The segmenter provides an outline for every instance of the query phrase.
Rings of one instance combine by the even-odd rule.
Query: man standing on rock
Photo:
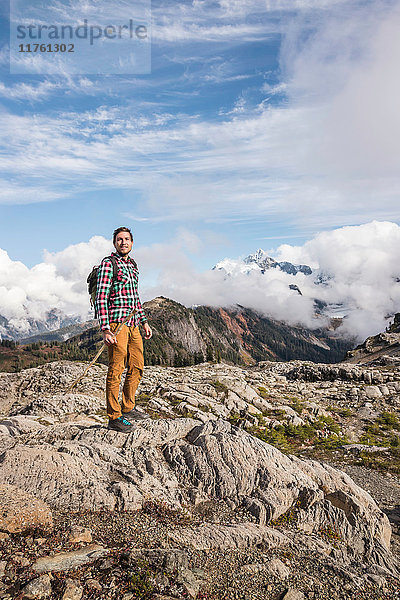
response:
[[[135,393],[143,373],[144,364],[142,339],[138,325],[142,324],[145,339],[151,339],[152,331],[148,323],[138,295],[138,269],[136,263],[129,255],[133,245],[133,235],[128,227],[119,227],[113,233],[113,243],[116,250],[108,257],[104,258],[98,270],[95,308],[105,344],[108,348],[109,365],[106,382],[107,413],[109,418],[108,429],[129,433],[133,428],[132,421],[136,419],[147,418],[145,414],[135,409]],[[119,323],[123,322],[134,308],[137,312],[122,327],[116,338],[114,333]],[[125,366],[127,371],[122,393],[122,404],[118,401],[120,382]]]

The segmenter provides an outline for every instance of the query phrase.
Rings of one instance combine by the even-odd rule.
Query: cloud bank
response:
[[[70,246],[58,253],[50,253],[44,250],[44,261],[30,269],[21,262],[12,260],[5,250],[0,249],[0,315],[9,321],[9,325],[21,335],[30,335],[30,320],[40,321],[46,319],[48,311],[56,309],[67,315],[80,317],[83,321],[89,318],[89,303],[86,288],[86,278],[92,267],[110,252],[112,246],[110,242],[101,237],[95,236],[87,243],[82,243]]]
[[[244,264],[238,260],[231,276],[220,270],[196,271],[192,257],[203,251],[205,242],[192,232],[182,229],[168,242],[139,247],[133,251],[141,271],[141,296],[143,301],[158,295],[167,296],[188,306],[199,304],[230,307],[238,304],[252,308],[267,316],[293,324],[300,324],[310,328],[316,328],[328,323],[328,316],[316,318],[314,300],[318,299],[346,315],[340,330],[343,335],[355,337],[359,341],[384,329],[388,322],[388,317],[400,311],[400,228],[396,223],[376,221],[359,226],[345,227],[320,233],[301,246],[282,245],[268,253],[278,260],[310,265],[314,271],[310,277],[301,273],[290,275],[277,269],[271,269],[263,274],[257,269],[246,275],[240,267]],[[68,315],[78,315],[82,319],[89,318],[89,302],[86,287],[86,277],[91,268],[112,250],[111,242],[97,235],[86,242],[70,246],[57,253],[44,252],[43,262],[29,269],[21,262],[12,261],[4,250],[0,250],[0,314],[22,333],[29,329],[29,319],[45,319],[47,311],[56,308]],[[291,283],[297,285],[303,295],[288,287]]]

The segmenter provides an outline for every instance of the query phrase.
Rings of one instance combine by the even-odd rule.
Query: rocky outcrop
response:
[[[191,547],[200,550],[220,549],[221,550],[242,549],[251,547],[258,544],[268,548],[275,548],[288,545],[290,541],[288,537],[270,527],[260,525],[252,523],[241,523],[243,524],[230,525],[206,524],[198,527],[188,528],[171,533],[170,537],[175,542],[187,547]]]
[[[65,390],[82,372],[85,366],[83,363],[74,363],[66,361],[59,361],[24,370],[20,373],[0,373],[0,415],[6,416],[29,412],[36,415],[48,416],[53,415],[62,416],[66,414],[88,414],[104,408],[104,382],[106,367],[95,364],[84,378],[79,388],[79,395],[75,394],[66,395]]]
[[[53,528],[53,521],[51,511],[47,504],[33,495],[13,485],[0,484],[0,531],[11,533],[19,533],[39,529],[47,531]]]
[[[370,595],[371,586],[385,586],[397,572],[397,561],[390,549],[391,531],[388,520],[371,496],[380,498],[381,488],[391,489],[385,507],[396,532],[398,492],[395,482],[379,475],[372,487],[356,468],[350,473],[371,495],[340,470],[311,458],[310,449],[340,447],[342,454],[360,459],[366,452],[361,438],[371,423],[396,442],[398,422],[395,412],[400,404],[400,368],[377,369],[351,365],[318,365],[296,361],[291,363],[266,362],[248,369],[221,364],[205,364],[184,368],[146,367],[138,396],[138,406],[154,418],[138,423],[130,436],[108,430],[104,407],[105,366],[95,366],[70,395],[64,392],[85,366],[63,361],[16,374],[0,374],[4,417],[0,424],[0,485],[29,495],[29,507],[40,501],[53,513],[54,532],[24,534],[0,532],[0,592],[34,594],[76,600],[94,593],[106,598],[113,588],[115,597],[133,600],[126,592],[137,573],[159,593],[156,597],[196,597],[209,582],[208,568],[225,599],[239,598],[237,591],[251,586],[254,600],[261,588],[269,600],[289,594],[335,598],[333,591],[347,585],[343,598],[350,600],[353,588],[366,589],[365,598],[377,600],[382,594]],[[375,445],[381,440],[373,438],[370,455],[384,456],[389,449]],[[45,571],[58,569],[69,576],[47,576]],[[233,572],[235,584],[223,578]],[[284,447],[287,455],[265,440]],[[320,593],[319,580],[324,580],[324,593]],[[392,547],[396,550],[396,533]]]
[[[379,370],[360,367],[345,363],[331,364],[317,364],[312,362],[298,361],[291,361],[287,363],[275,363],[264,361],[259,363],[259,368],[266,368],[270,371],[284,376],[289,380],[293,381],[298,380],[313,382],[324,381],[330,382],[337,381],[344,381],[371,384],[377,384],[392,380],[392,374],[383,372]]]
[[[1,484],[16,485],[56,508],[68,508],[75,511],[89,509],[130,510],[140,508],[145,499],[163,501],[172,506],[196,505],[212,500],[226,501],[232,508],[246,507],[261,526],[278,520],[289,512],[300,530],[310,534],[330,528],[346,543],[348,556],[371,559],[383,565],[390,564],[389,549],[391,530],[387,519],[370,496],[343,473],[326,465],[285,455],[275,448],[222,420],[211,420],[206,423],[186,418],[139,422],[134,432],[128,436],[95,426],[87,427],[77,424],[51,426],[14,436],[14,444],[3,452],[0,468]]]
[[[400,313],[395,313],[393,322],[385,331],[373,336],[368,337],[365,341],[354,349],[347,352],[346,359],[347,362],[357,364],[373,364],[377,365],[396,364],[400,364]]]

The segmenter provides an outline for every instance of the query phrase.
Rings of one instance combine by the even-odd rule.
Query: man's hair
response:
[[[133,241],[133,235],[130,229],[126,227],[118,227],[113,233],[113,242],[115,245],[115,241],[118,234],[119,233],[124,231],[129,233],[132,241]]]

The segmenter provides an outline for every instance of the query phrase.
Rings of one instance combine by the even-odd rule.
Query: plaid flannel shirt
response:
[[[118,270],[112,286],[113,269],[113,265],[109,257],[104,258],[98,270],[97,283],[97,291],[95,304],[96,316],[99,321],[101,331],[108,330],[111,322],[122,322],[135,307],[137,311],[127,323],[128,326],[136,326],[147,321],[146,317],[139,298],[138,289],[138,270],[135,262],[129,256],[126,261],[117,253],[113,251],[112,255],[116,260],[118,266]]]

